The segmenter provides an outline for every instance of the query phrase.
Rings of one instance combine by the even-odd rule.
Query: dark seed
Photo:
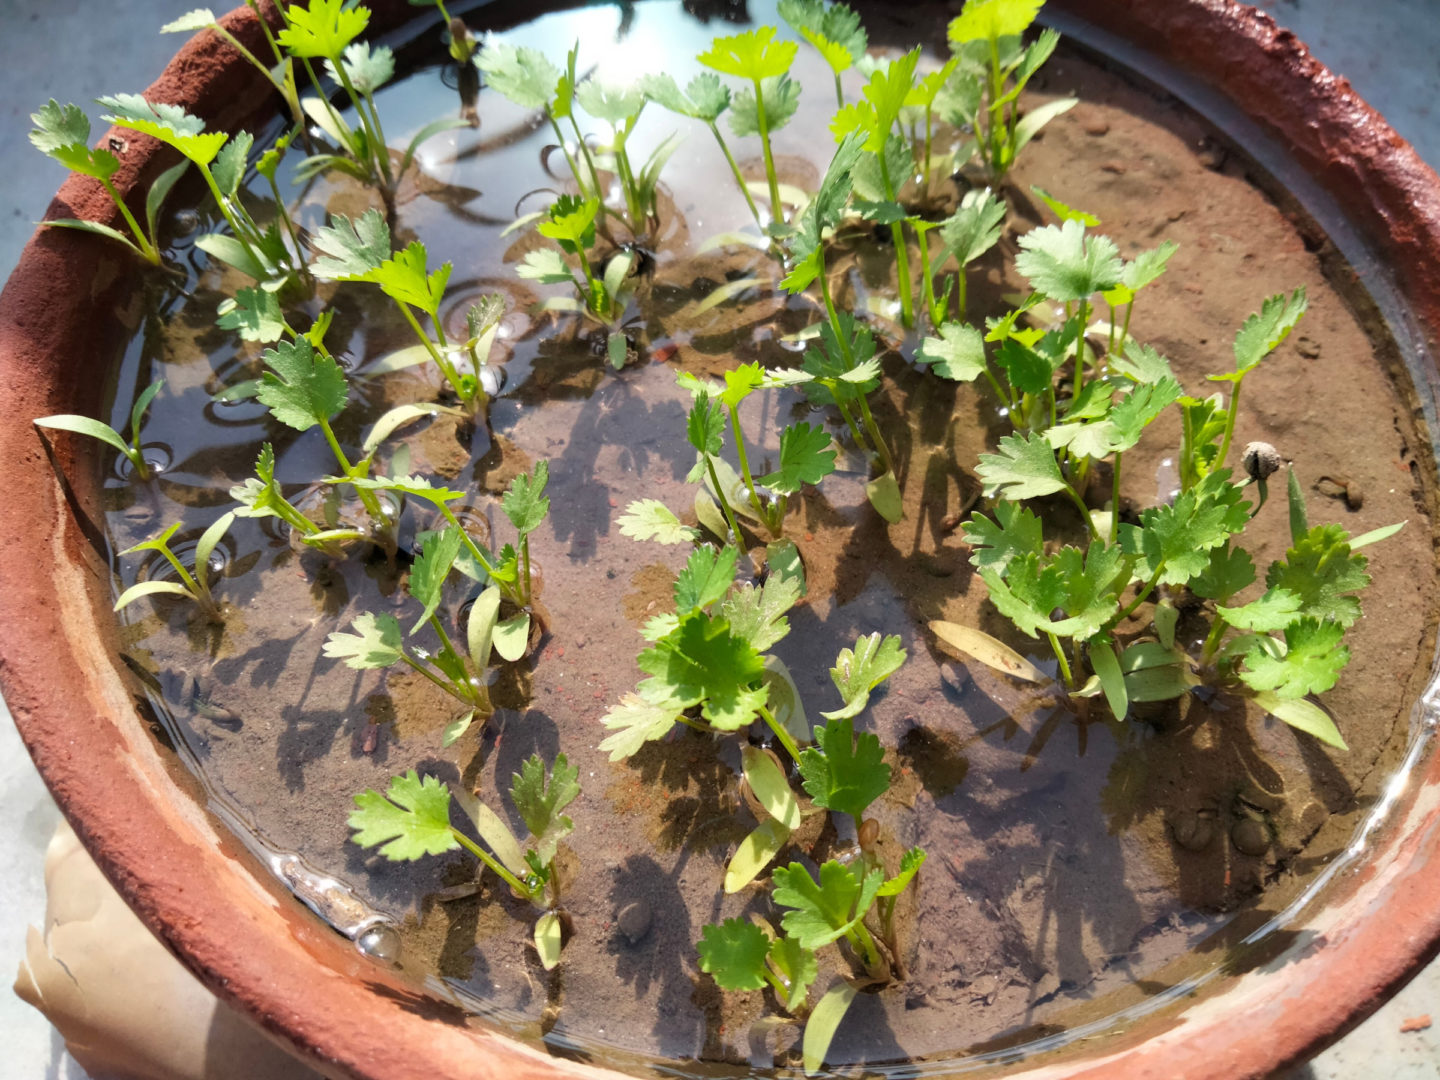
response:
[[[644,899],[637,899],[622,907],[617,916],[617,927],[633,946],[645,937],[651,927],[652,913],[649,905]]]
[[[1171,820],[1171,832],[1176,843],[1184,849],[1192,851],[1201,851],[1210,845],[1214,835],[1214,824],[1213,820],[1188,811],[1183,811]]]
[[[1264,855],[1271,845],[1268,832],[1263,822],[1252,818],[1245,818],[1235,823],[1231,830],[1231,839],[1236,849],[1246,855],[1257,856]]]

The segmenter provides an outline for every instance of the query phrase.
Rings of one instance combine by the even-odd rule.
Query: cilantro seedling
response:
[[[199,239],[196,244],[207,253],[226,262],[260,282],[279,281],[298,270],[298,256],[287,248],[277,223],[262,229],[237,196],[254,137],[243,131],[232,137],[223,132],[206,132],[204,122],[178,106],[150,103],[137,94],[120,94],[98,99],[110,112],[103,118],[114,125],[154,137],[179,152],[199,171],[234,235],[210,234]]]
[[[715,38],[710,49],[696,56],[699,63],[721,74],[749,80],[750,87],[733,96],[731,104],[731,128],[739,136],[755,134],[760,138],[771,205],[771,227],[783,224],[780,195],[770,139],[771,133],[784,125],[797,109],[800,86],[789,79],[788,72],[799,48],[795,42],[776,41],[775,27],[762,26],[738,35]]]
[[[391,861],[412,861],[464,847],[505,882],[516,896],[529,902],[541,911],[532,935],[543,968],[551,971],[559,962],[562,943],[562,883],[554,861],[560,844],[574,829],[573,821],[562,812],[581,794],[577,771],[561,752],[549,771],[540,755],[532,755],[513,776],[509,795],[530,833],[522,843],[497,814],[473,795],[449,787],[432,776],[422,778],[414,771],[392,778],[385,794],[371,789],[354,797],[355,808],[348,818],[352,841],[363,848],[378,848],[378,853]],[[450,822],[452,795],[474,827],[484,846]]]
[[[854,133],[863,138],[864,155],[856,162],[856,189],[863,199],[857,207],[866,218],[889,224],[896,258],[897,282],[903,325],[907,328],[914,326],[914,299],[910,276],[909,251],[903,224],[906,214],[897,199],[907,171],[913,171],[913,161],[900,136],[892,131],[911,91],[920,51],[918,47],[899,58],[876,67],[863,89],[863,101],[840,108],[830,126],[838,144]]]
[[[569,52],[565,71],[558,69],[539,51],[526,47],[518,47],[487,37],[483,47],[472,58],[488,85],[522,108],[543,112],[553,131],[577,185],[581,200],[596,199],[602,223],[606,213],[600,183],[588,144],[580,131],[574,112],[577,77],[578,42]],[[582,171],[559,124],[559,119],[569,119],[575,143],[587,167]]]
[[[637,171],[632,163],[627,149],[628,141],[649,98],[641,83],[619,85],[590,78],[576,88],[575,101],[589,114],[605,122],[611,128],[611,142],[605,147],[610,159],[600,158],[602,164],[613,164],[626,201],[631,235],[638,238],[647,234],[657,221],[656,194],[661,169],[680,144],[680,136],[673,134],[659,144]]]
[[[57,414],[33,420],[37,426],[49,429],[70,431],[96,439],[116,449],[129,461],[137,479],[143,481],[150,480],[151,467],[145,460],[140,439],[140,429],[145,413],[163,385],[165,380],[160,379],[149,385],[137,398],[132,406],[130,416],[130,436],[128,440],[113,428],[99,420],[76,414]]]
[[[369,539],[364,532],[349,528],[322,529],[318,524],[307,517],[286,498],[275,478],[275,460],[272,446],[268,442],[263,444],[257,458],[255,476],[230,489],[230,496],[242,505],[235,512],[236,516],[253,518],[274,517],[286,523],[305,544],[334,552],[336,544],[344,541]]]
[[[635,256],[630,250],[621,250],[609,258],[601,275],[597,276],[592,268],[591,251],[596,242],[596,218],[601,209],[600,201],[593,197],[583,200],[563,194],[549,209],[547,217],[536,226],[541,235],[553,240],[561,251],[545,248],[528,252],[517,270],[520,277],[544,284],[569,284],[584,298],[578,305],[571,298],[553,298],[543,306],[548,310],[579,310],[613,327],[623,315],[633,294],[632,272]],[[608,349],[612,366],[618,369],[624,365],[627,355],[624,333],[612,328]],[[565,258],[567,254],[579,266],[583,277],[578,279]]]
[[[54,219],[41,224],[90,232],[119,242],[156,267],[162,263],[157,230],[158,213],[170,191],[187,166],[183,162],[161,174],[147,192],[145,212],[146,224],[142,227],[112,184],[111,179],[121,165],[110,149],[90,147],[91,125],[84,112],[74,104],[60,105],[52,99],[30,117],[35,126],[29,133],[30,142],[42,152],[70,170],[97,180],[105,189],[130,230],[130,236],[102,223],[69,218]]]
[[[642,633],[652,644],[642,651],[636,663],[648,677],[601,720],[612,732],[600,745],[615,761],[633,755],[645,742],[663,738],[679,723],[704,731],[727,732],[742,730],[761,718],[795,760],[801,752],[793,734],[770,707],[770,686],[774,678],[762,654],[789,632],[784,613],[799,599],[800,591],[794,579],[773,576],[764,586],[733,589],[738,553],[732,545],[719,550],[703,545],[696,547],[674,585],[676,612],[657,616],[647,623]]]
[[[996,184],[1002,182],[1021,150],[1050,120],[1078,104],[1076,98],[1060,98],[1021,114],[1018,99],[1025,86],[1054,51],[1060,36],[1047,28],[1028,46],[1022,44],[1022,35],[1030,28],[1045,0],[967,0],[963,11],[949,24],[948,37],[958,62],[947,90],[942,115],[957,127],[975,131],[980,159]]]
[[[205,616],[213,622],[223,622],[220,610],[211,592],[211,557],[216,546],[235,520],[235,512],[227,512],[210,525],[197,541],[194,554],[193,570],[187,569],[168,543],[180,527],[179,521],[157,536],[118,553],[122,556],[142,551],[157,551],[173,569],[179,581],[157,578],[140,581],[123,591],[116,601],[113,609],[117,612],[142,597],[164,594],[186,597],[195,602]]]
[[[738,188],[743,196],[758,227],[764,228],[759,211],[745,179],[718,126],[717,120],[731,105],[731,92],[714,73],[704,72],[694,77],[682,92],[671,75],[660,73],[652,73],[642,76],[640,85],[646,97],[668,110],[704,122],[712,133],[725,157]]]

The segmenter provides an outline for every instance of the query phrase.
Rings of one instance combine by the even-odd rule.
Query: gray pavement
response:
[[[64,173],[27,144],[28,115],[51,96],[87,107],[100,94],[142,90],[158,73],[181,39],[154,33],[160,25],[195,6],[191,0],[108,0],[98,3],[75,0],[0,0],[0,158],[7,166],[0,197],[0,275],[6,277]],[[1320,58],[1351,81],[1431,163],[1440,164],[1440,128],[1433,114],[1440,97],[1440,4],[1433,0],[1273,0],[1259,5],[1310,44]],[[24,752],[9,715],[0,702],[0,822],[0,864],[13,870],[0,878],[0,987],[7,985],[24,949],[25,927],[44,918],[43,851],[59,815]],[[1440,1025],[1440,964],[1433,963],[1361,1027],[1285,1080],[1440,1080],[1440,1027],[1404,1032],[1407,1020],[1431,1014]],[[63,1052],[63,1043],[37,1012],[0,988],[0,1033],[6,1036],[4,1075],[13,1080],[85,1080],[84,1074]]]

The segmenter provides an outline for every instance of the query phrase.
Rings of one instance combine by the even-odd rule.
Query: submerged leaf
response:
[[[385,795],[370,789],[354,797],[355,809],[349,816],[348,826],[356,832],[350,839],[364,848],[380,846],[378,853],[393,861],[414,861],[426,855],[442,854],[459,846],[449,824],[450,793],[447,787],[433,776],[420,777],[413,768],[407,775],[392,778]]]

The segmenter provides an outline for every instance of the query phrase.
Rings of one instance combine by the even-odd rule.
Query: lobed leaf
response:
[[[602,717],[602,725],[614,732],[600,742],[599,749],[608,752],[612,763],[636,754],[645,742],[664,738],[679,720],[684,708],[669,699],[656,702],[650,701],[636,693],[627,693],[621,696],[620,702]]]
[[[352,5],[345,0],[311,0],[308,9],[292,3],[285,10],[287,25],[277,36],[278,43],[296,58],[337,58],[366,29],[371,12],[364,6]]]
[[[680,544],[689,543],[699,539],[699,532],[695,528],[683,524],[671,510],[658,500],[642,499],[631,502],[617,521],[621,535],[640,540],[656,540],[665,544]]]
[[[530,47],[517,47],[487,36],[485,43],[472,59],[484,76],[488,85],[522,108],[536,110],[549,108],[556,96],[562,72],[540,52]],[[563,116],[569,114],[567,109],[554,111],[554,115]]]
[[[712,975],[721,989],[737,991],[762,989],[765,984],[765,962],[770,950],[770,939],[761,928],[744,919],[731,917],[719,925],[709,924],[702,929],[702,940],[697,943],[701,970]]]
[[[547,866],[552,862],[559,841],[574,830],[571,819],[561,813],[580,793],[578,768],[570,765],[564,753],[558,753],[548,776],[544,762],[539,754],[534,754],[523,762],[520,772],[513,774],[510,792],[512,800],[530,832],[541,864]]]
[[[677,612],[681,616],[710,607],[726,596],[734,580],[738,553],[734,547],[728,546],[718,550],[708,545],[701,545],[692,552],[685,566],[677,577],[674,588]]]
[[[1277,657],[1258,644],[1247,652],[1239,678],[1253,690],[1273,692],[1280,700],[1294,700],[1330,689],[1350,659],[1349,649],[1341,644],[1345,628],[1337,622],[1302,616],[1288,625],[1284,632],[1286,648],[1283,656]]]
[[[871,691],[903,665],[907,657],[898,634],[882,637],[878,631],[858,638],[853,649],[845,649],[840,652],[836,665],[830,672],[832,680],[846,704],[841,710],[821,713],[830,721],[847,719],[856,715],[866,707]]]
[[[786,426],[781,433],[779,457],[779,469],[758,479],[759,483],[782,495],[792,495],[799,492],[803,484],[816,485],[826,476],[834,472],[836,452],[832,447],[832,436],[823,427],[810,425],[807,421]]]
[[[775,40],[776,28],[768,26],[762,26],[738,35],[715,38],[710,48],[696,57],[699,63],[723,74],[751,80],[759,80],[785,75],[793,62],[799,47],[795,42]]]
[[[726,620],[695,611],[681,618],[675,631],[638,656],[638,667],[652,677],[641,684],[640,694],[652,701],[670,700],[684,707],[700,705],[703,717],[719,730],[738,730],[754,721],[768,694],[761,681],[765,666],[756,651],[746,640],[732,633]]]
[[[350,839],[362,847],[379,847],[379,853],[392,861],[414,861],[426,855],[441,854],[459,847],[449,824],[450,793],[447,787],[433,776],[420,777],[413,768],[406,775],[393,777],[385,794],[370,789],[354,797],[355,808],[348,817],[348,826],[356,832]]]
[[[1000,438],[997,454],[979,454],[978,474],[984,484],[986,497],[999,496],[1010,500],[1033,498],[1065,490],[1066,484],[1056,461],[1054,452],[1043,436],[1029,433],[1018,433]]]
[[[365,612],[357,616],[352,622],[353,635],[337,631],[328,635],[323,647],[324,657],[342,659],[348,667],[361,670],[385,668],[401,660],[404,655],[400,625],[394,615]]]
[[[1120,281],[1122,262],[1114,241],[1102,236],[1086,237],[1084,225],[1071,219],[1058,226],[1047,226],[1032,230],[1021,237],[1019,243],[1022,250],[1015,260],[1016,270],[1027,278],[1035,289],[1056,302],[1073,302],[1087,299],[1095,293],[1108,290]]]
[[[803,750],[798,764],[805,790],[818,806],[860,817],[871,803],[888,789],[891,777],[890,767],[884,762],[884,753],[877,736],[867,732],[855,736],[851,717],[830,718],[825,727],[814,728],[815,746]]]
[[[348,386],[344,372],[334,359],[316,352],[306,336],[301,335],[292,342],[278,342],[274,348],[266,350],[261,356],[267,367],[256,396],[280,422],[300,431],[305,431],[341,411],[346,405]]]

